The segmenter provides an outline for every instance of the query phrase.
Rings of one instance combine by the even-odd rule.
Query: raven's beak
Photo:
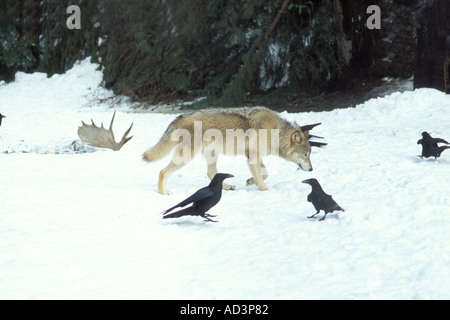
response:
[[[227,173],[221,173],[223,180],[230,178],[234,178],[235,177],[231,174]]]

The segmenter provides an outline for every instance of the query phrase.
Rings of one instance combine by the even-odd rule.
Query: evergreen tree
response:
[[[374,2],[370,0],[272,0],[98,0],[2,0],[0,4],[0,79],[11,80],[17,71],[32,72],[36,70],[52,74],[65,72],[76,61],[90,56],[104,67],[104,85],[119,94],[150,102],[165,101],[176,98],[207,96],[206,102],[224,106],[234,106],[252,102],[263,103],[269,98],[287,101],[303,95],[316,95],[325,91],[344,90],[369,77],[407,77],[412,74],[415,55],[414,17],[409,16],[418,0],[379,0],[383,19],[381,30],[370,30],[366,27],[367,7]],[[68,29],[66,23],[69,15],[66,11],[70,5],[77,5],[81,10],[81,29]]]
[[[68,0],[47,0],[42,2],[41,7],[41,32],[39,45],[42,57],[38,70],[49,74],[62,73],[73,66],[74,62],[85,58],[91,55],[95,63],[98,58],[97,54],[98,48],[98,40],[100,36],[99,9],[100,1],[94,1],[80,0],[76,1]],[[66,22],[69,16],[66,9],[71,5],[77,5],[81,11],[81,29],[69,29]]]
[[[31,72],[36,71],[46,72],[50,75],[64,72],[73,65],[74,61],[90,56],[96,61],[98,49],[98,40],[100,36],[99,11],[102,2],[83,0],[74,1],[64,0],[3,0],[0,4],[0,78],[10,81],[17,71]],[[78,5],[82,11],[82,30],[68,30],[66,23],[68,17],[67,10],[68,5]]]
[[[34,70],[39,63],[39,49],[36,41],[39,36],[39,22],[38,18],[39,0],[3,0],[0,5],[0,35],[1,39],[0,62],[0,71],[3,73],[6,80],[11,80],[16,71],[23,71],[28,72]]]

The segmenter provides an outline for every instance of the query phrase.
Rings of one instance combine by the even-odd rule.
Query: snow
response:
[[[416,143],[425,129],[433,136],[450,139],[450,96],[432,89],[398,92],[368,101],[354,108],[295,114],[281,113],[286,119],[303,124],[322,122],[313,132],[324,137],[328,145],[322,149],[314,148],[312,154],[313,172],[297,171],[296,165],[274,157],[268,157],[265,162],[269,172],[268,191],[261,192],[254,186],[244,186],[250,172],[243,157],[221,157],[218,171],[232,173],[235,177],[226,181],[236,184],[236,190],[223,193],[222,199],[209,213],[217,215],[218,223],[206,223],[198,217],[163,220],[159,213],[182,200],[208,183],[205,161],[199,156],[167,180],[173,195],[163,196],[156,191],[159,172],[168,162],[169,157],[151,164],[142,161],[142,152],[155,144],[176,114],[136,112],[126,100],[114,106],[98,101],[113,94],[101,87],[102,73],[96,65],[84,59],[65,74],[51,77],[38,73],[30,74],[18,73],[14,82],[0,85],[0,112],[6,116],[0,130],[0,299],[450,299],[450,150],[437,159],[419,159],[420,147]],[[85,146],[78,141],[77,129],[84,120],[108,125],[114,110],[118,110],[114,126],[117,140],[133,121],[133,139],[117,152]],[[324,222],[306,218],[316,211],[306,199],[311,187],[300,181],[316,177],[324,188],[346,211],[329,214]]]

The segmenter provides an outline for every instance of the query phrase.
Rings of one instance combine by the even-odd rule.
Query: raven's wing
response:
[[[326,195],[328,196],[324,199],[324,203],[327,208],[326,210],[325,208],[325,212],[342,211],[344,211],[344,209],[339,206],[332,197],[331,195]]]
[[[308,195],[307,200],[312,203],[314,207],[317,211],[324,210],[325,210],[325,196],[327,196],[323,193],[318,191],[314,191],[310,194]]]
[[[317,123],[313,124],[301,126],[300,127],[302,131],[309,131],[313,129],[315,127],[321,124],[322,123]]]
[[[448,144],[450,143],[445,140],[440,138],[434,138],[433,137],[432,142],[437,144],[438,143],[443,143]]]
[[[201,200],[211,196],[215,193],[213,191],[210,187],[206,187],[201,189],[200,189],[192,195],[186,199],[174,206],[162,212],[163,215],[171,211],[176,208],[181,207],[183,207],[193,202]]]
[[[321,147],[327,145],[327,143],[318,142],[314,141],[309,141],[310,146],[317,147]]]

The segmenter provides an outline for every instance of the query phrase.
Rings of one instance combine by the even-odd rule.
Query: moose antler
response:
[[[87,125],[82,120],[82,126],[78,128],[78,135],[82,141],[89,145],[102,148],[108,148],[116,151],[120,150],[122,146],[130,140],[134,136],[127,137],[133,126],[133,122],[127,131],[124,134],[120,142],[118,144],[115,140],[112,128],[116,113],[115,110],[108,131],[103,126],[102,122],[101,127],[97,127],[91,118],[92,125]]]

